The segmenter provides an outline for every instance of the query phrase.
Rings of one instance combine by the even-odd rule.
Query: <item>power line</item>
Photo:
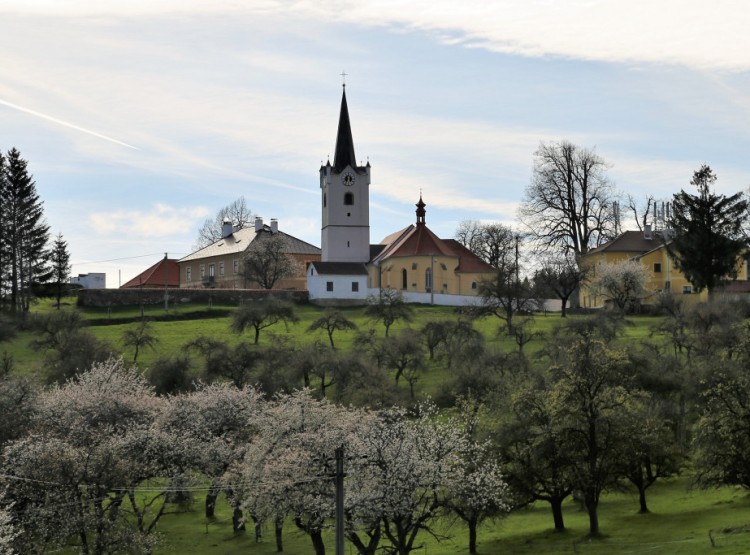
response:
[[[70,266],[78,266],[83,265],[96,264],[119,261],[125,260],[129,260],[148,257],[155,256],[160,256],[164,253],[152,253],[148,254],[134,256],[104,260],[84,262],[72,262]],[[188,253],[172,253],[178,255],[184,255]]]

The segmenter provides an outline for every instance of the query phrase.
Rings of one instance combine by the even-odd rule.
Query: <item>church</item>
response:
[[[478,303],[478,283],[494,278],[496,270],[453,239],[440,239],[426,226],[426,206],[420,194],[416,207],[416,222],[389,235],[377,244],[370,244],[369,205],[369,191],[371,183],[371,165],[357,166],[345,88],[344,84],[341,103],[333,164],[329,161],[320,168],[321,218],[321,260],[310,263],[307,270],[307,286],[311,302],[324,305],[363,304],[370,295],[377,296],[383,287],[400,290],[407,302],[454,306]]]

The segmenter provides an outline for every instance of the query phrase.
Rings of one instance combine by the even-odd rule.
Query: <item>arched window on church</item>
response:
[[[427,268],[425,271],[425,288],[426,292],[430,292],[432,289],[432,272],[431,268]]]
[[[344,196],[344,205],[353,205],[354,203],[354,197],[353,193],[349,192],[346,192]]]
[[[407,271],[404,267],[404,269],[402,269],[402,289],[406,290],[407,288]]]

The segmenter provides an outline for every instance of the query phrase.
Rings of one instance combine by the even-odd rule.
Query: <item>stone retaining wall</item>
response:
[[[210,289],[168,289],[170,306],[175,303],[205,303],[237,305],[245,301],[272,299],[284,300],[295,303],[306,303],[308,299],[308,291],[271,290]],[[151,304],[163,304],[165,290],[156,288],[145,288],[141,289],[83,289],[78,292],[78,306],[100,307]]]

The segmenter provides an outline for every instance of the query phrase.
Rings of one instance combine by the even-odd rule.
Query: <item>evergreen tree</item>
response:
[[[52,274],[52,278],[54,285],[57,308],[59,311],[61,298],[66,288],[67,281],[70,275],[70,256],[66,242],[63,238],[62,233],[59,233],[53,243],[50,258]]]
[[[49,256],[46,247],[49,236],[49,227],[43,218],[43,207],[36,190],[35,182],[27,170],[27,162],[21,156],[19,151],[13,147],[7,154],[6,163],[2,171],[4,175],[0,208],[0,217],[2,221],[3,243],[2,272],[6,277],[5,290],[9,293],[8,306],[12,312],[28,311],[31,299],[31,285],[36,282],[45,282],[52,276],[47,264]]]
[[[9,293],[9,274],[8,269],[9,251],[7,238],[8,234],[9,223],[7,215],[7,206],[8,190],[6,174],[6,161],[2,152],[0,152],[0,309],[5,309]]]
[[[711,188],[717,178],[709,166],[704,165],[694,173],[691,183],[699,190],[696,196],[683,191],[673,196],[673,209],[670,224],[674,232],[673,240],[666,245],[678,268],[693,286],[699,289],[707,288],[710,295],[714,288],[729,279],[734,279],[737,275],[737,260],[745,246],[742,234],[742,228],[747,216],[748,203],[741,192],[728,197],[712,193]]]

